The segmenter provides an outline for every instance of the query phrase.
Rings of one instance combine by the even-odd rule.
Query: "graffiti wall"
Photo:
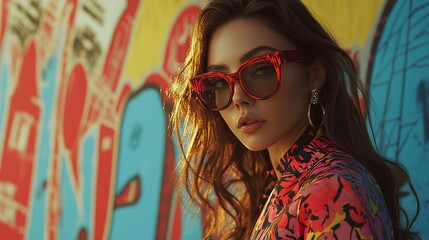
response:
[[[180,156],[173,138],[167,135],[167,116],[171,106],[164,94],[170,83],[170,77],[176,73],[189,47],[189,31],[204,1],[194,0],[1,0],[0,5],[0,239],[201,239],[201,230],[198,216],[191,215],[180,203],[174,185],[174,167]],[[382,0],[352,1],[334,0],[318,1],[304,1],[351,55],[355,61],[374,103],[368,111],[373,119],[374,131],[379,150],[386,156],[405,165],[410,173],[420,198],[421,213],[414,226],[424,239],[429,237],[429,231],[426,227],[429,223],[429,179],[426,173],[429,167],[429,0]],[[410,212],[415,211],[416,201],[409,196],[409,189],[404,188],[402,205]]]

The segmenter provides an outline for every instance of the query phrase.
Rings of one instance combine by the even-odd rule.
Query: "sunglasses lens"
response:
[[[231,94],[230,93],[230,88],[228,82],[223,77],[219,76],[207,76],[199,81],[197,87],[198,93],[199,91],[200,98],[204,103],[207,107],[213,110],[218,110],[224,107],[229,103]]]
[[[269,61],[261,61],[251,64],[247,65],[242,71],[240,76],[244,87],[247,92],[255,97],[262,98],[267,98],[272,96],[276,91],[279,83],[276,69],[274,65]]]
[[[266,99],[272,97],[277,91],[279,84],[278,73],[279,69],[268,59],[250,61],[241,67],[243,68],[238,72],[242,87],[252,99]],[[218,111],[223,109],[231,103],[232,93],[233,90],[228,81],[227,76],[221,73],[212,72],[198,76],[192,80],[194,89],[205,106],[212,110]]]

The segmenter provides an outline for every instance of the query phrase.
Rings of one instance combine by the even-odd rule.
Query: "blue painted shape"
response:
[[[182,220],[181,239],[185,240],[188,239],[202,239],[202,230],[201,213],[195,206],[191,205],[190,206],[182,205],[181,208],[182,216]],[[189,197],[189,195],[185,194],[184,195],[182,200],[184,204],[186,204],[190,202]]]
[[[81,171],[83,178],[82,190],[83,208],[83,216],[81,216],[81,227],[85,228],[88,236],[92,236],[93,229],[91,227],[92,221],[95,217],[93,214],[95,210],[94,205],[97,203],[94,203],[96,190],[94,184],[95,184],[96,160],[96,155],[98,147],[97,144],[99,133],[99,128],[94,128],[92,131],[88,132],[82,142],[82,171]],[[66,238],[71,236],[61,236]],[[78,233],[74,233],[75,235]]]
[[[61,185],[60,189],[61,195],[61,214],[59,228],[59,233],[60,239],[67,238],[77,238],[78,233],[80,229],[84,224],[82,213],[82,209],[78,209],[78,201],[82,201],[75,194],[74,190],[71,184],[72,180],[71,171],[65,162],[70,161],[67,156],[62,156],[61,161],[61,179],[60,181]]]
[[[116,186],[116,193],[118,194],[128,181],[136,175],[140,176],[142,185],[140,190],[142,194],[136,204],[115,209],[113,213],[111,232],[111,239],[155,239],[156,235],[157,224],[163,169],[165,149],[166,117],[163,110],[161,97],[158,89],[152,88],[146,88],[129,100],[126,106],[123,117],[120,135],[119,148],[118,168]]]
[[[55,106],[57,95],[57,87],[59,83],[57,76],[58,76],[59,61],[62,49],[61,38],[59,38],[55,51],[51,57],[41,69],[41,76],[42,78],[39,87],[40,96],[42,107],[40,123],[41,122],[39,137],[36,148],[37,150],[34,181],[32,182],[33,186],[33,190],[30,201],[32,205],[29,224],[29,239],[38,239],[45,238],[46,223],[47,217],[46,213],[47,209],[46,202],[47,201],[45,183],[48,177],[48,172],[51,166],[53,157],[52,153],[54,136],[55,130],[57,123],[54,117],[56,113]]]
[[[7,108],[9,104],[7,95],[9,90],[10,91],[8,82],[10,77],[9,69],[11,68],[8,61],[11,58],[10,53],[9,43],[5,37],[4,39],[3,48],[1,53],[0,60],[0,134],[0,150],[4,144],[3,142],[5,137],[4,130],[6,122],[7,122],[6,115]]]
[[[425,99],[419,98],[419,87],[423,82],[428,82],[429,62],[429,0],[399,0],[395,4],[386,21],[374,58],[374,66],[370,81],[370,96],[373,100],[370,111],[374,126],[378,147],[381,153],[391,159],[402,163],[408,170],[418,192],[421,204],[421,211],[413,229],[421,234],[422,239],[429,239],[429,213],[429,195],[427,190],[429,186],[429,151],[429,143],[426,139],[424,128],[424,111],[422,102],[429,103],[428,94]],[[413,197],[409,196],[402,199],[401,204],[411,216],[415,209],[416,202]],[[409,191],[404,187],[404,191]]]
[[[183,194],[181,206],[182,219],[181,220],[182,224],[181,233],[181,239],[185,240],[188,239],[202,239],[202,229],[201,212],[193,205],[188,206],[183,204],[188,204],[190,201],[189,196],[185,191]],[[182,154],[180,150],[179,145],[177,141],[177,138],[173,138],[174,149],[175,153],[176,165],[182,160]]]
[[[4,133],[4,130],[6,122],[5,116],[6,112],[5,113],[6,107],[7,105],[6,100],[8,85],[8,80],[9,76],[8,67],[10,67],[6,64],[2,64],[0,61],[0,112],[0,133]],[[1,134],[0,137],[0,147],[1,145],[2,147],[5,136],[5,134]]]

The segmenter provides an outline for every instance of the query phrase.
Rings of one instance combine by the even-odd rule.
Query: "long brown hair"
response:
[[[189,79],[193,76],[206,72],[208,48],[212,34],[221,26],[237,18],[256,18],[272,29],[282,34],[301,49],[305,49],[326,60],[326,81],[321,94],[321,101],[326,110],[325,129],[328,136],[343,150],[365,165],[377,180],[387,204],[392,221],[395,239],[403,239],[415,236],[409,229],[409,225],[402,229],[400,225],[400,207],[398,197],[399,186],[395,186],[392,170],[403,172],[409,183],[409,177],[400,165],[381,157],[373,147],[359,103],[361,97],[366,107],[366,99],[362,84],[351,58],[337,43],[333,38],[317,21],[299,0],[215,0],[209,2],[201,12],[194,28],[191,41],[191,46],[186,63],[178,77],[174,79],[169,96],[175,101],[170,121],[176,132],[183,155],[183,160],[179,168],[179,188],[188,192],[192,203],[203,211],[204,238],[232,238],[241,239],[249,235],[258,213],[258,202],[264,182],[265,172],[271,165],[266,151],[253,152],[245,148],[228,128],[218,112],[207,110],[197,99],[191,88]]]

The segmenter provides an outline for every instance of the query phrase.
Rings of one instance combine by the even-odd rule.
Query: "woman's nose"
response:
[[[234,90],[233,94],[232,101],[235,106],[251,106],[256,101],[248,95],[247,94],[242,88],[238,81],[237,80],[234,84],[233,90]]]

